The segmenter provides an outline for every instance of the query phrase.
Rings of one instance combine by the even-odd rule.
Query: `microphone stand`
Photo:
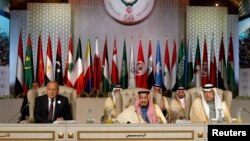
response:
[[[21,110],[16,113],[9,119],[7,123],[10,123],[19,113],[20,115],[20,111],[21,112],[25,109],[31,104],[29,103],[28,103],[22,108],[21,109]],[[19,120],[18,123],[20,122]]]

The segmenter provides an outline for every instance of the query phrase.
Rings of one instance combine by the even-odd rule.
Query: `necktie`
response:
[[[53,119],[53,114],[54,104],[53,106],[54,99],[51,99],[50,105],[49,109],[48,120],[52,121]]]

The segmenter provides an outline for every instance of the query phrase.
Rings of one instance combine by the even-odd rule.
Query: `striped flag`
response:
[[[95,45],[95,49],[94,62],[94,85],[93,83],[94,89],[99,90],[100,90],[101,84],[101,62],[99,53],[98,38],[96,37]]]
[[[149,41],[148,55],[148,59],[147,72],[147,79],[148,89],[151,89],[152,87],[155,83],[154,79],[154,75],[153,60],[152,53],[152,49],[151,38]]]
[[[36,76],[36,80],[39,85],[39,86],[43,86],[44,84],[45,78],[44,65],[43,58],[43,54],[42,43],[41,34],[39,34],[38,45],[37,60],[37,67]]]
[[[123,52],[122,61],[121,71],[121,75],[120,84],[122,89],[124,89],[128,88],[128,77],[127,62],[127,58],[126,47],[126,43],[124,38]]]
[[[191,48],[192,50],[190,39],[188,42],[188,46],[187,61],[187,88],[190,88],[194,86],[195,85],[194,83],[193,70],[194,72],[192,58],[192,53]]]
[[[170,79],[171,81],[170,70],[170,63],[169,56],[168,41],[168,37],[166,40],[165,54],[164,65],[164,84],[166,88],[166,90],[170,90],[171,88],[171,83]]]
[[[129,86],[127,87],[131,88],[135,88],[135,82],[136,84],[135,79],[135,63],[133,51],[134,50],[133,43],[133,38],[132,38],[130,51],[130,55],[129,70]]]
[[[106,36],[104,47],[103,53],[102,66],[102,89],[105,94],[107,94],[107,92],[109,92],[110,85],[109,74],[109,67],[108,58],[107,43],[107,38]]]
[[[59,85],[63,85],[63,81],[62,66],[61,51],[61,47],[60,36],[58,39],[57,49],[56,60],[55,76],[55,81],[57,81]]]
[[[24,72],[23,65],[23,50],[22,35],[21,31],[20,30],[18,45],[18,52],[17,61],[16,74],[15,89],[15,94],[16,96],[22,94],[23,92],[23,70]]]
[[[115,37],[113,49],[112,65],[111,75],[111,79],[112,87],[116,86],[114,85],[119,85],[119,78],[118,69],[117,50],[116,37]]]
[[[25,60],[24,71],[24,86],[23,84],[24,93],[27,94],[27,91],[32,88],[32,84],[34,81],[34,77],[33,62],[32,44],[31,41],[30,35],[29,33],[28,38],[26,52]]]
[[[224,46],[224,42],[223,35],[222,35],[220,47],[219,56],[218,72],[218,87],[224,90],[227,89],[228,89],[227,80],[226,65],[225,55]]]
[[[71,87],[73,88],[74,84],[74,80],[73,67],[74,67],[73,62],[73,54],[72,56],[73,50],[73,46],[72,37],[70,37],[68,52],[68,54],[65,70],[64,83],[66,86]]]
[[[202,65],[201,72],[202,86],[203,86],[208,83],[208,62],[207,49],[206,36],[204,40],[203,56]]]
[[[199,39],[197,36],[197,42],[196,53],[195,57],[194,70],[195,84],[196,88],[197,87],[201,86],[201,65],[200,50]]]
[[[47,83],[54,80],[53,64],[52,52],[52,48],[50,34],[48,37],[47,49],[47,53],[46,66],[46,70],[45,81],[45,85],[49,84]]]
[[[230,34],[228,53],[227,71],[228,84],[229,90],[233,92],[235,98],[236,94],[236,86],[235,81],[234,66],[234,54],[233,47],[232,34]]]
[[[74,84],[74,88],[77,90],[77,94],[80,95],[84,88],[84,83],[83,66],[82,55],[81,42],[80,37],[78,43],[77,49],[76,58],[75,62],[76,61],[74,68],[74,78],[75,80],[73,84]]]
[[[176,84],[176,70],[177,72],[176,68],[177,56],[177,51],[176,42],[174,38],[174,46],[172,56],[171,71],[171,89],[173,89]]]
[[[216,60],[214,48],[214,38],[212,38],[211,47],[211,52],[210,67],[210,84],[213,84],[216,88],[217,86],[217,69],[216,64],[217,66],[216,61]]]
[[[93,73],[92,64],[91,49],[90,39],[88,39],[86,49],[85,55],[84,66],[84,75],[85,85],[85,89],[84,87],[85,92],[90,93],[90,92],[93,87]]]

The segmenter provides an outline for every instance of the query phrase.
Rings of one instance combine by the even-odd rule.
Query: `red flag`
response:
[[[36,80],[39,85],[39,86],[43,86],[44,84],[44,79],[45,75],[44,68],[43,55],[42,42],[41,38],[41,34],[39,34],[38,45],[37,60],[37,67],[36,76]]]
[[[136,68],[136,87],[145,88],[147,88],[147,79],[146,66],[144,60],[143,50],[142,47],[142,43],[141,38],[139,42],[138,56]]]
[[[217,75],[216,71],[217,69],[216,64],[216,60],[214,48],[214,38],[212,38],[211,48],[211,52],[210,67],[210,84],[213,84],[216,88],[217,86]]]
[[[113,54],[112,63],[111,78],[111,82],[113,86],[118,85],[119,85],[118,68],[117,53],[117,52],[116,37],[115,37],[113,49]]]
[[[101,62],[99,52],[98,40],[96,36],[96,41],[95,48],[96,46],[95,50],[94,63],[94,88],[98,90],[100,89],[101,81]]]
[[[170,73],[170,63],[169,56],[168,41],[168,37],[166,40],[165,54],[164,65],[164,75],[163,77],[164,85],[166,89],[167,90],[171,89],[171,83],[170,79],[171,81],[170,76],[171,78]]]
[[[73,87],[74,83],[73,80],[74,82],[73,78],[74,80],[73,75],[73,57],[72,52],[73,54],[73,48],[72,37],[70,37],[69,46],[68,52],[68,56],[65,69],[64,84],[69,87]]]
[[[78,48],[77,46],[76,60],[75,60],[76,62],[74,68],[74,77],[75,75],[74,79],[75,79],[74,83],[74,87],[77,91],[77,94],[80,95],[83,90],[84,86],[84,78],[83,71],[84,73],[83,66],[82,56],[81,41],[79,37]]]
[[[16,96],[22,93],[23,93],[23,74],[24,76],[23,70],[24,72],[23,67],[23,49],[22,38],[22,34],[21,31],[19,35],[18,50],[17,65],[16,70],[16,74],[15,89],[15,94]]]
[[[208,62],[207,51],[207,47],[206,38],[205,36],[204,42],[203,55],[202,68],[201,72],[202,86],[203,86],[208,83]]]
[[[84,81],[85,79],[84,83],[85,87],[84,88],[85,92],[90,93],[91,89],[92,91],[93,85],[93,68],[92,63],[91,48],[90,39],[88,39],[86,47],[85,55],[84,66]]]
[[[155,84],[154,79],[155,81],[154,77],[154,73],[153,62],[152,52],[152,48],[151,39],[149,41],[148,55],[148,59],[147,72],[147,79],[148,89],[152,89],[150,88]]]
[[[171,71],[171,84],[172,84],[171,88],[173,89],[176,83],[176,70],[177,72],[176,68],[177,56],[177,51],[176,42],[174,38],[174,46],[172,56]]]
[[[54,80],[53,64],[52,52],[52,48],[50,34],[48,38],[47,50],[47,54],[46,67],[45,83],[45,85],[49,84],[47,83]]]

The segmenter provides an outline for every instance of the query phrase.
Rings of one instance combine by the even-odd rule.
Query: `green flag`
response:
[[[234,98],[236,95],[235,86],[235,82],[234,67],[234,54],[233,49],[232,34],[230,37],[229,46],[228,57],[227,72],[228,84],[229,90],[231,90],[233,94]]]
[[[121,82],[120,80],[121,88],[124,89],[128,88],[128,75],[127,66],[127,62],[126,47],[126,43],[124,38],[123,54],[122,60],[121,73],[121,80],[120,78]]]
[[[179,50],[178,57],[177,73],[176,78],[178,86],[178,87],[182,86],[180,87],[184,87],[184,72],[185,56],[185,51],[184,42],[182,38],[181,45],[181,46]]]
[[[24,93],[26,93],[27,95],[28,90],[32,88],[32,84],[34,80],[33,77],[34,79],[33,68],[33,61],[32,46],[30,36],[30,35],[29,33],[28,38],[26,52],[25,60],[24,71]]]

